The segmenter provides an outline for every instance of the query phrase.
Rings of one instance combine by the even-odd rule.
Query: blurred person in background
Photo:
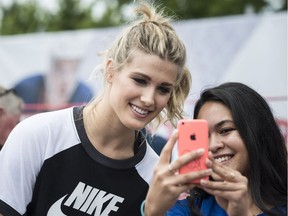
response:
[[[1,150],[7,138],[11,131],[16,125],[20,120],[21,115],[24,104],[22,99],[18,96],[15,93],[12,89],[4,89],[6,88],[0,86],[0,150]]]
[[[77,79],[77,70],[82,58],[81,52],[78,51],[77,48],[67,42],[58,42],[52,51],[50,69],[46,73],[33,75],[25,78],[16,84],[14,88],[17,94],[23,99],[26,104],[25,112],[33,112],[51,110],[67,107],[70,105],[76,105],[89,102],[93,96],[92,90],[83,82]]]

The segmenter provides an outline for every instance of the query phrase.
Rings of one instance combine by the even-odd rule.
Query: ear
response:
[[[109,83],[111,83],[113,79],[114,73],[113,64],[113,60],[111,59],[109,59],[106,64],[106,71],[105,73],[106,77],[106,81]]]

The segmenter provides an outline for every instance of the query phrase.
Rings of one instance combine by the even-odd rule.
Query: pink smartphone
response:
[[[191,151],[193,151],[200,148],[204,148],[205,150],[204,154],[198,159],[190,162],[179,169],[180,174],[196,171],[207,169],[206,162],[205,162],[208,155],[208,139],[209,141],[208,132],[208,124],[206,120],[202,119],[183,119],[178,122],[178,155],[180,156]],[[200,179],[196,179],[193,183],[200,183]],[[207,178],[203,178],[208,180],[208,175]]]

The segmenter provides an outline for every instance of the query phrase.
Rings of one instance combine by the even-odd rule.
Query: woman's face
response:
[[[221,103],[217,102],[206,102],[202,107],[197,117],[199,119],[205,119],[208,121],[209,129],[209,149],[212,153],[215,160],[227,166],[236,170],[245,175],[247,170],[248,162],[248,153],[245,145],[242,139],[239,134],[237,129],[234,123],[230,110],[225,106]]]
[[[130,61],[125,64],[123,68],[112,73],[112,78],[109,79],[109,74],[107,79],[110,84],[109,101],[111,107],[122,124],[131,129],[140,129],[144,127],[156,117],[163,109],[166,106],[171,94],[177,75],[179,69],[178,66],[161,59],[157,56],[145,53],[137,50]],[[107,66],[108,70],[113,64],[112,60]]]

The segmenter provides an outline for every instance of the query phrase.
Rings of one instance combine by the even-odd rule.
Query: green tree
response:
[[[7,34],[12,34],[25,33],[39,31],[42,25],[42,20],[38,17],[36,17],[39,12],[41,13],[41,12],[37,6],[34,1],[30,1],[24,4],[21,4],[14,1],[11,5],[10,7],[6,8],[2,6],[1,8],[2,16],[0,27],[0,33],[4,35]]]
[[[46,26],[45,30],[48,31],[72,30],[78,29],[89,28],[95,25],[92,18],[91,13],[91,8],[93,7],[81,8],[80,1],[81,0],[59,0],[59,10],[54,14],[48,14],[46,18]]]
[[[3,35],[19,34],[32,32],[47,31],[76,30],[75,29],[93,28],[121,25],[126,21],[125,18],[124,9],[128,4],[133,4],[133,0],[102,0],[102,2],[106,4],[105,10],[101,17],[97,19],[94,19],[92,10],[96,3],[101,1],[101,0],[94,0],[88,5],[84,7],[80,0],[58,0],[58,4],[59,8],[54,12],[52,12],[40,7],[37,0],[27,0],[23,3],[19,3],[15,0],[13,0],[12,4],[9,6],[0,5],[0,34]],[[162,5],[166,7],[168,14],[174,15],[179,19],[191,19],[230,15],[234,15],[246,13],[248,9],[258,13],[263,11],[269,7],[269,2],[266,0],[162,0]],[[287,10],[287,0],[283,0],[283,4],[279,11],[283,10]]]

